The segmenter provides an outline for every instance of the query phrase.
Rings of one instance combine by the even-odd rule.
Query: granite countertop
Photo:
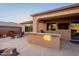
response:
[[[32,32],[28,33],[30,34],[34,34],[45,35],[50,35],[61,36],[61,34],[53,33],[42,33]]]

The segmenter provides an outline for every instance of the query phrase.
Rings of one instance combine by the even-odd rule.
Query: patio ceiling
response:
[[[79,19],[79,13],[75,13],[73,14],[69,14],[63,15],[52,17],[39,18],[39,20],[37,21],[41,22],[45,22],[54,21],[56,19]]]

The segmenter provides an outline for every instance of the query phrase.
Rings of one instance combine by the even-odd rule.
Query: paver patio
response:
[[[79,44],[75,44],[71,43],[68,41],[62,41],[61,44],[61,50],[57,50],[49,48],[47,48],[45,47],[32,44],[29,44],[27,40],[27,37],[22,37],[24,38],[17,38],[13,39],[7,38],[0,39],[0,49],[7,48],[8,47],[17,48],[18,52],[20,52],[20,56],[79,56]]]

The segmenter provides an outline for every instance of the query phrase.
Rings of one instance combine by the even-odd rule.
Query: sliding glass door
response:
[[[71,23],[71,39],[74,40],[79,40],[79,22],[75,22]]]

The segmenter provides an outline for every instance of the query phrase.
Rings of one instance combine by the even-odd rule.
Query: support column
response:
[[[33,19],[33,32],[37,32],[38,31],[38,27],[37,29],[38,25],[37,19]]]
[[[25,24],[22,24],[22,31],[26,32],[25,31]]]

